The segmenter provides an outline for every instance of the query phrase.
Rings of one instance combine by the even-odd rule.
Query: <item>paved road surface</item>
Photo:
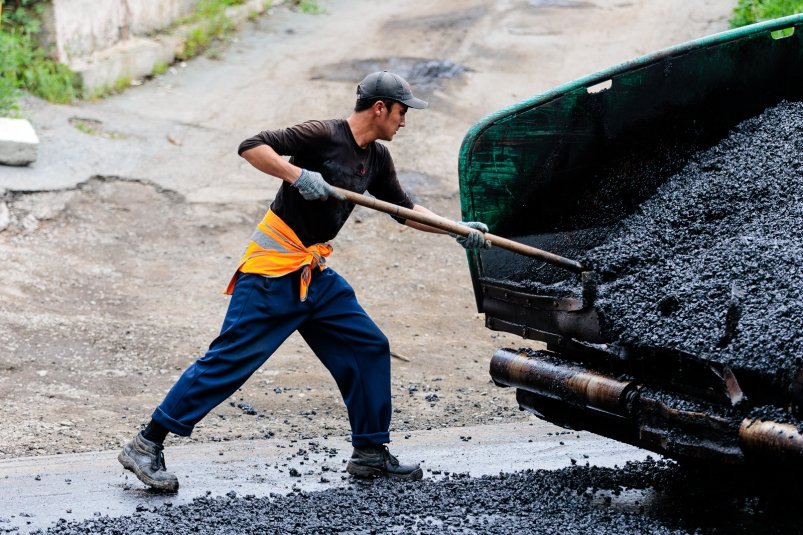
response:
[[[145,506],[149,509],[167,502],[179,505],[206,494],[221,495],[234,491],[239,495],[267,496],[273,493],[284,495],[297,489],[309,491],[346,486],[349,482],[343,461],[350,455],[351,447],[343,436],[287,443],[275,440],[234,441],[194,446],[179,446],[166,450],[168,467],[179,475],[181,488],[178,494],[168,495],[148,492],[144,486],[116,462],[116,451],[24,458],[0,461],[0,533],[18,528],[20,533],[46,528],[62,518],[71,521],[87,519],[96,514],[114,516],[128,515]],[[505,424],[430,430],[397,437],[391,448],[402,460],[423,461],[425,477],[436,479],[450,473],[468,473],[474,476],[490,475],[526,469],[556,469],[576,463],[608,467],[647,458],[648,452],[584,432],[571,432],[534,419],[531,423]]]

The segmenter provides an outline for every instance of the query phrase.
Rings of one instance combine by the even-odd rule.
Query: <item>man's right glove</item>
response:
[[[339,200],[344,200],[343,196],[332,188],[332,186],[325,181],[320,173],[303,169],[300,176],[292,185],[297,188],[304,199],[308,201],[317,200],[325,201],[331,196]]]
[[[456,239],[458,243],[468,250],[491,247],[491,243],[485,238],[484,233],[489,230],[486,224],[479,222],[457,222],[461,225],[467,226],[472,230],[468,236],[463,236],[453,233],[449,233],[450,236]]]

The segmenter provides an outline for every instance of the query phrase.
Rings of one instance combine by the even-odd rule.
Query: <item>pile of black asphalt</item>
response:
[[[652,346],[685,352],[738,369],[748,369],[771,375],[791,374],[803,363],[803,270],[800,265],[803,254],[803,102],[783,102],[736,126],[721,142],[694,155],[682,171],[671,177],[632,215],[619,222],[603,244],[589,251],[586,261],[600,274],[596,305],[602,316],[603,337],[627,346]]]
[[[768,495],[757,494],[755,484],[734,485],[735,479],[696,472],[666,461],[649,460],[612,469],[577,465],[554,471],[530,471],[473,478],[454,474],[437,481],[405,482],[378,480],[353,483],[347,487],[324,491],[264,497],[239,496],[232,492],[225,496],[198,498],[186,505],[143,507],[131,516],[113,518],[105,516],[78,523],[61,521],[46,532],[53,535],[156,533],[252,534],[389,533],[479,533],[486,534],[541,533],[545,534],[676,533],[775,533],[795,527],[796,493]],[[736,489],[750,489],[743,494]]]

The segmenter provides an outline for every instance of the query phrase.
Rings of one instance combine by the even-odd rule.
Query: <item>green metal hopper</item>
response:
[[[462,144],[459,162],[461,201],[464,220],[487,222],[492,232],[570,258],[578,258],[602,241],[615,223],[634,211],[686,163],[691,155],[718,142],[737,124],[784,100],[803,101],[803,15],[795,15],[706,37],[647,55],[564,85],[494,113],[471,128]],[[574,428],[583,428],[680,459],[708,460],[736,464],[752,460],[803,459],[803,437],[791,412],[789,421],[754,421],[735,410],[745,397],[738,379],[728,367],[683,354],[629,355],[601,335],[592,293],[582,290],[593,273],[577,274],[502,250],[492,249],[468,255],[478,310],[485,313],[487,327],[547,343],[547,350],[499,350],[492,360],[491,373],[498,385],[516,387],[518,404],[551,421]],[[803,406],[803,372],[799,383],[788,385],[793,406]],[[681,396],[685,403],[672,403]]]

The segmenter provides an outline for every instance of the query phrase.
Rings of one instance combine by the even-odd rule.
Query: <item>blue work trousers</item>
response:
[[[235,392],[275,351],[295,330],[299,333],[335,379],[347,408],[354,446],[380,445],[389,442],[389,428],[391,416],[390,375],[390,353],[388,340],[359,304],[352,288],[341,276],[330,269],[314,270],[306,301],[299,299],[299,272],[273,278],[250,274],[239,274],[220,334],[211,344],[207,352],[185,371],[153,414],[153,419],[177,435],[189,436],[195,426],[205,415]]]

